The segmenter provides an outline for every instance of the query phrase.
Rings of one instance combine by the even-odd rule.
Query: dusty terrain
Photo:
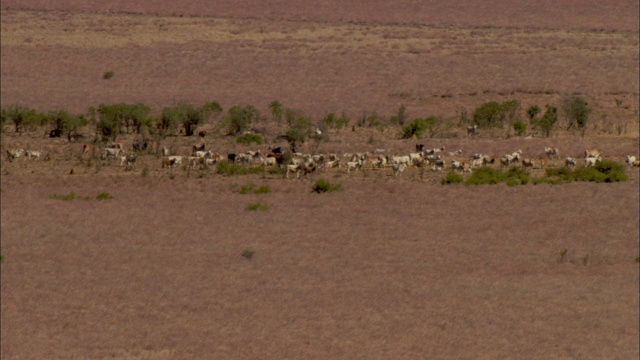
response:
[[[290,181],[277,174],[223,176],[207,170],[163,169],[157,152],[144,153],[132,170],[82,154],[82,143],[93,139],[93,128],[83,129],[83,142],[44,138],[45,127],[18,136],[9,125],[2,132],[0,170],[1,230],[1,359],[562,359],[634,359],[639,357],[639,172],[627,167],[628,182],[609,184],[577,183],[562,185],[487,186],[439,185],[444,173],[411,169],[395,179],[389,170],[369,170],[347,175],[343,168]],[[488,1],[476,6],[459,1],[405,1],[386,3],[281,1],[274,4],[248,0],[241,8],[231,1],[205,2],[55,1],[14,0],[1,2],[1,105],[22,104],[44,112],[61,109],[82,113],[99,104],[144,102],[156,113],[183,100],[196,104],[216,99],[226,109],[237,104],[255,104],[266,118],[255,126],[265,134],[266,145],[246,146],[212,132],[220,118],[205,126],[207,146],[223,154],[281,145],[282,126],[271,122],[267,104],[273,100],[306,112],[317,122],[328,112],[344,113],[353,120],[375,113],[388,118],[403,104],[411,117],[440,115],[453,122],[485,101],[517,99],[523,106],[559,104],[566,95],[583,95],[593,110],[585,136],[559,129],[552,138],[508,138],[506,131],[483,132],[469,139],[460,126],[431,138],[399,140],[397,127],[381,131],[367,126],[325,131],[326,142],[307,141],[299,150],[314,153],[369,151],[380,147],[394,153],[409,153],[417,141],[449,151],[463,150],[463,159],[478,151],[498,156],[520,149],[533,159],[544,155],[543,146],[560,147],[562,156],[578,157],[587,148],[599,148],[607,158],[622,162],[627,155],[638,155],[638,2],[626,1],[611,5],[596,1],[545,2],[534,6],[525,1]],[[50,156],[44,161],[6,161],[4,154],[10,148],[42,149]],[[157,143],[185,156],[200,139],[175,136]],[[321,177],[343,185],[343,191],[323,194],[311,193],[312,182]],[[243,185],[270,186],[270,194],[240,194]],[[129,148],[137,136],[129,133],[118,138]],[[267,210],[248,210],[249,204],[266,203]],[[101,78],[107,70],[116,73],[109,81]],[[71,201],[59,198],[72,193],[79,196]],[[112,199],[96,200],[100,193],[110,194]]]

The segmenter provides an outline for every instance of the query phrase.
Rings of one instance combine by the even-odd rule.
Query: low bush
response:
[[[247,133],[240,136],[236,139],[237,143],[246,144],[244,145],[249,145],[253,143],[260,145],[263,143],[263,137],[259,134],[251,133]]]
[[[592,182],[616,182],[625,181],[629,178],[625,173],[623,165],[610,160],[603,160],[590,167],[579,167],[573,170],[566,167],[558,168],[549,168],[545,170],[545,176],[533,180],[534,184],[544,183],[555,184],[567,183],[575,181]]]
[[[465,184],[468,185],[497,184],[506,180],[505,173],[486,166],[484,166],[474,171],[470,177],[466,180]]]
[[[246,210],[251,211],[257,211],[257,210],[261,211],[265,211],[269,209],[269,205],[265,203],[257,202],[258,203],[249,204],[246,209]]]
[[[49,197],[60,200],[69,201],[77,199],[80,200],[89,200],[92,198],[88,196],[82,196],[78,195],[73,192],[72,192],[68,194],[53,194]]]
[[[447,184],[462,183],[464,180],[463,176],[453,171],[449,171],[447,174],[441,181],[442,184]]]
[[[271,191],[270,187],[268,185],[264,185],[258,188],[256,188],[254,184],[251,184],[247,185],[243,185],[240,190],[240,194],[246,194],[250,193],[259,194],[263,194],[270,193]]]
[[[505,180],[506,184],[510,186],[521,185],[527,184],[529,181],[529,174],[523,169],[519,167],[512,167],[506,172],[505,176]]]
[[[319,194],[321,193],[337,191],[341,191],[342,189],[342,185],[340,184],[333,184],[326,180],[322,178],[319,178],[315,183],[312,188],[312,192],[315,192]]]
[[[113,196],[110,194],[106,192],[102,192],[96,196],[96,200],[102,201],[100,200],[106,200],[113,199]]]
[[[242,251],[241,256],[242,256],[248,259],[251,259],[254,254],[255,254],[255,250],[250,248],[247,248]]]

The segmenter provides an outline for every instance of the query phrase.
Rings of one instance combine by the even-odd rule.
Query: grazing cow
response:
[[[586,149],[585,152],[585,158],[596,158],[600,156],[601,156],[601,152],[595,149]]]
[[[195,153],[198,151],[205,151],[205,144],[203,143],[200,145],[192,145],[192,156],[195,156]]]
[[[404,164],[408,166],[410,166],[412,162],[410,156],[394,156],[390,159],[393,160],[388,162],[391,162],[393,164]]]
[[[627,156],[627,159],[626,161],[631,167],[633,163],[637,161],[636,157],[634,156]]]
[[[39,160],[43,152],[43,150],[38,151],[34,150],[26,150],[25,153],[25,158],[29,160]]]
[[[568,167],[575,167],[577,164],[577,162],[575,158],[570,157],[566,157],[565,160],[565,165]]]
[[[132,145],[134,151],[139,152],[146,151],[148,147],[148,144],[146,140],[142,143],[138,142],[134,142]]]
[[[425,144],[419,143],[421,144],[416,144],[415,147],[417,152],[422,152],[424,149]]]
[[[463,153],[462,149],[460,149],[454,152],[449,152],[449,156],[453,157],[458,156],[459,156]]]
[[[199,137],[204,138],[206,135],[206,131],[199,131],[198,134]]]
[[[477,159],[472,159],[471,162],[470,166],[473,168],[475,168],[480,167],[485,165],[483,159],[481,158]]]
[[[477,128],[477,125],[470,125],[472,126],[467,126],[467,135],[470,136],[475,137]]]
[[[261,159],[261,165],[264,166],[276,166],[277,164],[276,158],[274,157],[265,157]]]
[[[545,152],[548,158],[551,159],[551,158],[558,159],[559,157],[559,149],[557,148],[545,147]]]
[[[93,148],[91,144],[85,143],[83,146],[83,155],[86,154],[88,154],[92,152]]]
[[[182,163],[183,157],[184,156],[173,155],[175,156],[169,156],[168,159],[173,162],[174,165],[178,165]]]
[[[426,156],[430,155],[434,155],[445,150],[445,149],[444,145],[443,147],[439,148],[428,149],[423,151],[424,155]]]
[[[472,166],[470,164],[463,162],[462,165],[462,170],[463,172],[467,172],[471,173],[473,170],[472,171]]]
[[[333,160],[327,161],[323,163],[323,166],[326,171],[326,169],[335,168],[333,167],[339,168],[340,164],[340,160],[338,158],[337,160]]]
[[[631,166],[638,167],[640,166],[640,161],[638,160],[636,160],[632,162],[631,165]]]
[[[595,166],[596,163],[602,160],[601,156],[597,156],[599,157],[589,157],[585,158],[585,167]]]
[[[413,165],[418,165],[422,163],[424,159],[423,158],[423,154],[420,152],[416,152],[418,153],[410,153],[409,156],[410,160]]]
[[[162,168],[169,167],[167,168],[171,168],[176,164],[176,160],[174,159],[162,159]]]
[[[362,162],[358,160],[359,161],[350,161],[346,163],[347,171],[347,173],[350,173],[351,170],[354,170],[356,173],[362,166]]]
[[[12,161],[19,158],[24,154],[24,150],[22,149],[10,149],[8,150],[7,151],[7,157],[9,161]]]
[[[302,169],[302,165],[296,164],[289,164],[291,165],[287,165],[286,170],[285,176],[288,180],[290,172],[291,173],[295,173],[296,174],[296,178],[299,178],[301,169]]]
[[[394,177],[396,177],[407,168],[407,165],[403,164],[393,164],[392,166]]]
[[[106,148],[119,149],[123,150],[124,152],[124,147],[122,143],[109,142],[106,144]]]
[[[200,169],[204,169],[205,161],[206,160],[202,157],[199,157],[195,156],[193,157],[189,157],[189,163],[191,167],[191,168],[195,169],[197,165]]]
[[[236,155],[235,153],[231,153],[227,155],[227,159],[229,163],[235,163],[236,159]]]
[[[116,158],[116,157],[124,155],[124,150],[121,148],[110,147],[106,147],[103,152],[102,157],[102,159],[106,159],[111,157]]]
[[[287,150],[283,147],[276,147],[274,148],[270,148],[269,151],[274,154],[284,154],[286,151]]]
[[[430,168],[434,171],[439,171],[444,170],[445,166],[445,160],[443,159],[436,159],[433,166]]]
[[[128,154],[130,155],[122,156],[121,159],[120,166],[122,166],[126,165],[126,167],[127,169],[134,165],[137,159],[136,155],[132,154]]]
[[[463,167],[464,163],[459,161],[454,160],[452,161],[451,162],[451,167],[452,171],[459,170],[463,170]]]
[[[213,155],[212,151],[210,150],[208,151],[196,151],[194,155],[194,156],[203,158],[208,159],[212,157]]]
[[[526,158],[522,160],[522,165],[523,169],[532,168],[534,167],[534,163],[533,159],[530,159]]]
[[[61,137],[62,131],[61,129],[54,129],[49,132],[49,137],[52,138],[56,138]]]

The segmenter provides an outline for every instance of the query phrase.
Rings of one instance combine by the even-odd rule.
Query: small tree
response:
[[[212,113],[218,113],[222,112],[222,108],[218,102],[209,102],[211,103],[206,103],[199,107],[194,107],[193,105],[184,103],[179,104],[178,107],[184,114],[182,118],[186,136],[192,136],[195,134],[197,127],[207,122]]]
[[[550,105],[546,105],[546,110],[543,116],[539,119],[534,121],[534,126],[541,129],[545,136],[549,137],[557,121],[557,108]]]
[[[541,111],[541,108],[537,105],[533,105],[529,107],[527,111],[527,116],[528,114],[530,124],[534,124],[534,122],[537,118],[537,115],[539,115]]]
[[[519,119],[513,124],[513,128],[517,136],[522,136],[526,134],[527,126],[521,119]]]
[[[290,145],[292,152],[296,153],[296,147],[300,144],[305,142],[307,138],[310,131],[312,125],[312,121],[306,117],[302,111],[298,110],[290,109],[285,110],[285,115],[288,125],[289,123],[289,128],[285,136]]]
[[[160,136],[165,137],[168,135],[174,134],[179,124],[184,122],[185,115],[179,108],[175,107],[166,107],[162,109],[162,113],[156,125],[159,131]]]
[[[474,124],[481,128],[502,127],[503,121],[505,116],[502,105],[495,101],[491,101],[483,104],[476,108],[473,114],[473,124]]]
[[[103,139],[115,140],[120,133],[121,132],[120,127],[125,116],[124,104],[119,104],[109,105],[101,104],[98,108],[99,119],[97,125],[98,132],[102,135]]]
[[[271,111],[273,119],[279,123],[281,122],[284,113],[282,105],[279,101],[275,100],[269,104],[269,108]]]
[[[400,138],[404,139],[408,139],[413,137],[417,138],[421,138],[427,129],[427,120],[419,118],[412,120],[404,126],[402,128],[400,134]]]
[[[249,130],[251,123],[259,117],[259,112],[254,106],[249,105],[243,107],[239,106],[235,106],[229,109],[226,117],[225,122],[227,129],[228,135],[235,135],[242,132]]]
[[[15,132],[21,134],[35,121],[37,121],[36,116],[37,115],[36,111],[30,108],[24,106],[18,105],[12,105],[7,108],[3,108],[3,117],[6,119],[3,121],[7,122],[8,120],[12,121],[15,127]]]
[[[49,123],[53,129],[51,133],[60,134],[66,134],[69,142],[76,135],[78,135],[78,130],[82,127],[88,125],[89,121],[84,115],[74,115],[69,113],[65,110],[60,110],[58,111],[50,112],[48,116]]]
[[[575,126],[579,130],[581,131],[583,135],[587,125],[589,116],[591,110],[588,106],[588,104],[583,98],[579,97],[570,97],[564,99],[564,109],[568,119],[568,123],[567,130],[568,130]]]
[[[398,125],[403,126],[407,120],[408,116],[406,112],[406,107],[403,105],[401,105],[398,110],[397,114],[396,115],[391,117],[391,122],[397,123]]]
[[[514,126],[518,115],[518,113],[521,107],[520,102],[516,100],[510,100],[506,101],[501,105],[504,118],[508,124],[508,128],[509,136],[511,136],[511,130]]]

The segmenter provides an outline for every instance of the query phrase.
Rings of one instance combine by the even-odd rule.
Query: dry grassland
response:
[[[0,184],[1,290],[1,358],[8,359],[637,359],[640,355],[639,265],[640,177],[637,168],[627,168],[628,181],[614,184],[575,183],[563,185],[440,186],[443,173],[411,169],[394,178],[388,170],[366,170],[348,176],[343,168],[288,182],[275,174],[223,176],[209,170],[162,169],[159,154],[141,155],[133,171],[82,153],[82,144],[42,137],[44,129],[18,136],[7,126],[1,136]],[[485,132],[470,140],[460,127],[421,142],[450,151],[463,150],[462,160],[477,152],[499,156],[521,149],[526,157],[542,157],[544,146],[560,147],[562,156],[580,157],[585,148],[599,148],[607,158],[622,162],[627,155],[638,155],[638,3],[589,1],[539,2],[491,0],[478,5],[460,1],[405,1],[362,4],[356,1],[293,2],[217,1],[215,6],[201,1],[56,1],[11,0],[1,2],[0,79],[3,106],[18,103],[44,111],[64,109],[80,113],[100,104],[143,102],[157,112],[182,101],[198,104],[216,99],[225,107],[250,103],[269,115],[267,104],[277,99],[287,107],[302,109],[317,122],[328,112],[345,113],[354,121],[373,112],[388,117],[403,103],[412,118],[439,114],[452,121],[486,101],[517,99],[524,106],[558,104],[567,93],[586,97],[593,110],[585,138],[561,130],[552,138],[507,138],[503,131]],[[326,131],[327,142],[306,142],[299,151],[317,153],[365,151],[381,148],[393,153],[409,153],[417,140],[398,140],[397,129],[358,128]],[[215,123],[205,126],[207,147],[224,154],[282,145],[283,125],[266,120],[256,125],[268,142],[262,146],[246,146],[214,133]],[[6,161],[5,150],[19,147],[45,150],[50,161]],[[196,139],[176,135],[157,143],[185,156]],[[321,177],[343,185],[343,192],[311,194],[312,182]],[[269,185],[271,194],[240,194],[241,187]],[[118,138],[130,150],[135,134]],[[249,204],[267,204],[267,210],[248,211]],[[54,198],[73,193],[80,197],[71,201]],[[101,79],[105,71],[115,71],[112,80]],[[113,199],[96,200],[100,193],[109,193]],[[87,142],[95,135],[86,128]]]

